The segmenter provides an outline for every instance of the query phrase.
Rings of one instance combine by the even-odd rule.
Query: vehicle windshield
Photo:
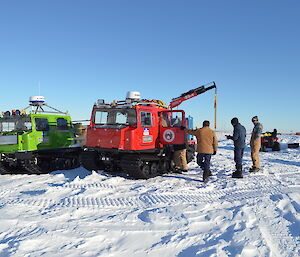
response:
[[[32,129],[30,117],[10,117],[6,118],[0,119],[0,133],[14,132],[18,132],[27,131]]]
[[[93,120],[96,125],[100,125],[110,127],[119,126],[123,126],[136,125],[137,121],[136,115],[136,111],[132,109],[100,109],[95,111],[94,115]]]

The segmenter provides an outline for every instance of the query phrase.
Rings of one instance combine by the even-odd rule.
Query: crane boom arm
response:
[[[215,82],[211,82],[207,84],[194,89],[190,90],[187,92],[182,94],[178,97],[177,98],[173,98],[171,102],[170,103],[170,107],[173,108],[178,106],[183,102],[194,97],[206,92],[207,91],[211,89],[216,88],[216,86]],[[204,87],[208,85],[212,85],[207,87]]]

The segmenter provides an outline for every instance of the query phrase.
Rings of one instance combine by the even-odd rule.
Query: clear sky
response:
[[[211,0],[207,1],[147,0],[40,0],[32,1],[0,0],[0,110],[4,111],[9,109],[26,107],[30,95],[44,95],[49,104],[60,109],[69,111],[74,119],[89,119],[92,104],[100,97],[108,101],[124,99],[128,90],[140,91],[143,98],[160,99],[168,103],[182,93],[211,81],[215,81],[218,87],[219,98],[218,105],[218,128],[231,130],[230,119],[236,115],[249,131],[252,127],[251,116],[258,115],[266,130],[277,128],[279,132],[300,131],[300,107],[299,103],[300,89],[300,0],[244,0]],[[181,108],[194,117],[196,125],[200,125],[204,119],[213,120],[213,90],[181,104]]]

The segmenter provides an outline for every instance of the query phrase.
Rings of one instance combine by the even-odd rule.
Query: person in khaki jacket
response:
[[[248,171],[253,172],[257,172],[261,169],[260,168],[259,151],[261,147],[261,135],[263,128],[262,124],[258,122],[258,117],[256,116],[255,115],[252,119],[254,126],[251,136],[250,142],[251,152],[251,156],[253,164],[253,167]]]
[[[215,155],[217,151],[218,147],[218,144],[217,137],[214,131],[209,128],[210,122],[206,120],[202,122],[204,123],[202,128],[196,130],[184,129],[184,131],[188,134],[196,136],[197,140],[197,147],[196,151],[198,152],[197,157],[197,163],[203,170],[203,178],[204,182],[206,180],[208,176],[212,175],[210,169],[210,165],[211,155]]]

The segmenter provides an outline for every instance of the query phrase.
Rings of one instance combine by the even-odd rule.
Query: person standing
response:
[[[229,139],[233,140],[234,144],[234,159],[236,166],[236,170],[232,175],[233,178],[243,178],[242,171],[242,164],[244,151],[245,145],[246,131],[245,127],[240,124],[238,120],[238,118],[234,117],[231,121],[232,126],[234,127],[233,136],[226,136],[228,140]]]
[[[174,146],[173,144],[174,154],[173,152],[174,169],[174,173],[178,173],[187,172],[188,170],[186,154],[186,144],[175,144]]]
[[[257,115],[256,117],[255,115],[252,119],[254,126],[251,136],[250,142],[251,152],[251,156],[253,164],[252,168],[250,168],[249,172],[257,172],[261,169],[260,168],[259,151],[261,147],[261,135],[263,128],[263,127],[261,123],[259,123]]]
[[[185,139],[185,143],[183,144],[174,144],[173,146],[174,154],[173,152],[174,169],[174,173],[178,173],[187,172],[188,170],[186,154],[186,147],[187,149],[186,141],[186,137]],[[171,125],[174,127],[181,127],[182,123],[180,118],[176,117],[172,122],[171,120]]]
[[[199,129],[193,130],[188,129],[184,128],[184,131],[188,134],[196,136],[197,140],[197,147],[196,151],[198,152],[197,157],[197,163],[203,170],[203,181],[205,181],[208,177],[208,176],[212,175],[210,168],[211,155],[215,155],[217,151],[218,147],[218,144],[217,137],[214,131],[209,128],[210,122],[206,120],[204,121],[203,122],[203,127]]]

